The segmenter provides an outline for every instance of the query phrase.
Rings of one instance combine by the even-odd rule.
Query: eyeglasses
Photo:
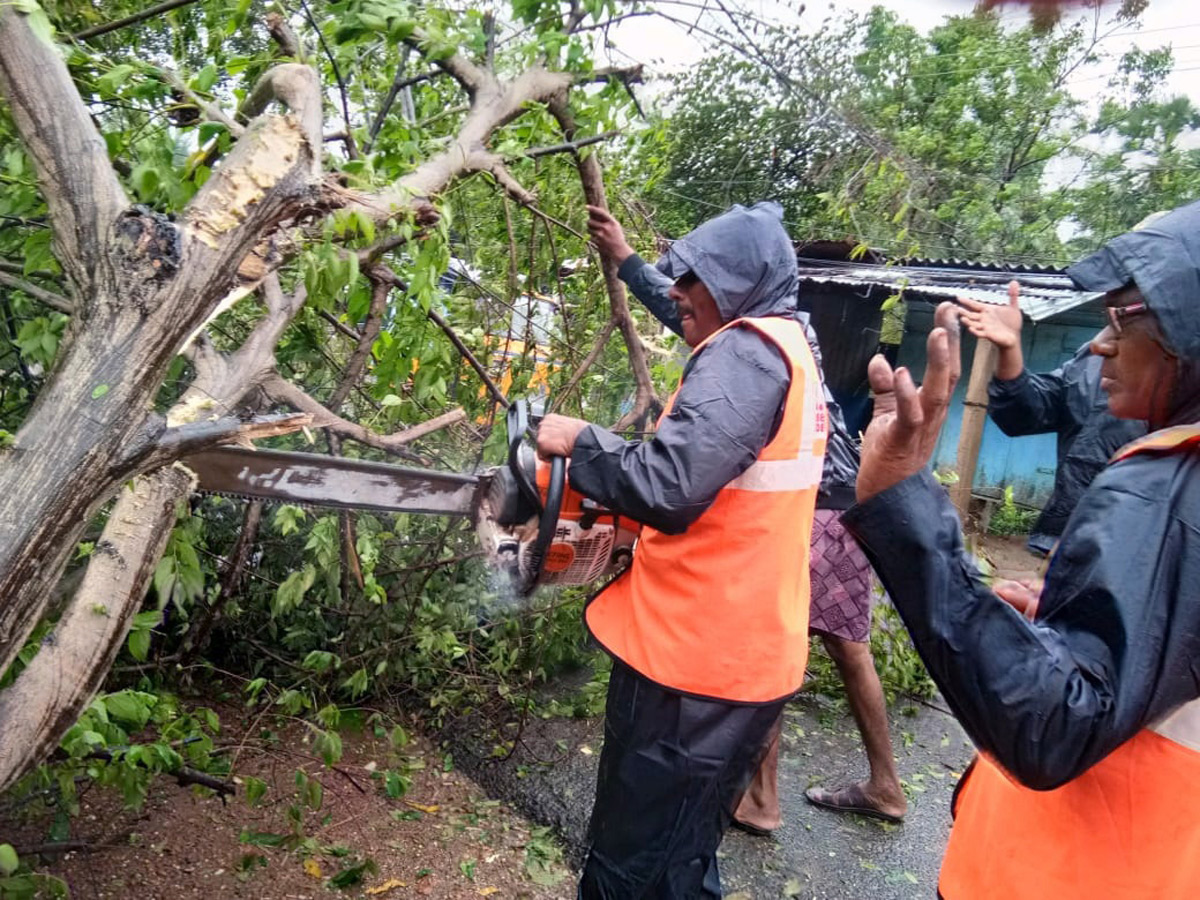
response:
[[[1120,335],[1123,330],[1122,322],[1126,319],[1149,312],[1149,306],[1144,302],[1136,302],[1121,306],[1110,306],[1106,307],[1109,323],[1114,333]]]

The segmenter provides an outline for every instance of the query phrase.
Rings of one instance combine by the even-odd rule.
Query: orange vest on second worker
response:
[[[658,684],[688,694],[737,702],[760,703],[784,698],[801,687],[808,651],[809,543],[827,433],[826,413],[819,376],[800,323],[790,318],[744,318],[731,322],[694,348],[693,357],[726,328],[749,327],[780,348],[790,368],[790,383],[778,432],[761,451],[756,462],[719,492],[714,502],[682,535],[667,535],[643,526],[631,568],[590,603],[584,614],[590,632],[607,652]],[[670,414],[674,395],[663,414]]]
[[[1190,900],[1200,895],[1200,827],[1195,816],[1200,807],[1200,702],[1199,698],[1183,705],[1162,721],[1141,731],[1072,781],[1051,791],[1035,791],[1018,784],[986,756],[979,756],[959,788],[955,803],[955,818],[940,876],[940,895],[947,900]],[[1200,428],[1185,426],[1153,433],[1122,448],[1112,459],[1116,461],[1138,452],[1176,452],[1200,442]]]

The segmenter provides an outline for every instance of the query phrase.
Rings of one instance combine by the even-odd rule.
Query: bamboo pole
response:
[[[987,414],[988,396],[988,385],[994,372],[997,359],[997,348],[990,340],[979,338],[976,344],[965,400],[957,456],[956,469],[960,480],[950,488],[951,499],[964,523],[967,519],[973,483]]]

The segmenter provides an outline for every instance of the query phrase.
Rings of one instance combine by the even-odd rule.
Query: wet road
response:
[[[773,900],[777,898],[841,898],[845,900],[905,900],[935,897],[937,871],[949,828],[949,809],[953,789],[972,753],[961,728],[943,711],[902,699],[890,710],[893,744],[910,805],[905,824],[897,825],[815,809],[804,801],[803,790],[814,783],[834,784],[866,776],[866,760],[852,719],[844,703],[807,691],[788,707],[779,775],[785,823],[772,837],[755,837],[731,830],[719,853],[724,893],[729,900]],[[445,735],[457,763],[494,795],[510,801],[534,820],[557,826],[577,862],[583,851],[602,731],[600,719],[529,718],[516,753],[503,763],[493,757],[494,741],[484,737],[480,722],[461,721]]]

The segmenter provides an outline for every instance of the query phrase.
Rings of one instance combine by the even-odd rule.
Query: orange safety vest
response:
[[[1035,791],[1018,784],[986,756],[979,756],[960,785],[955,802],[955,818],[940,876],[939,891],[944,900],[1185,900],[1200,896],[1200,822],[1194,812],[1200,808],[1200,701],[1188,702],[1158,723],[1145,728],[1075,779],[1051,791]],[[1200,443],[1200,428],[1186,426],[1161,430],[1127,445],[1112,458],[1114,462],[1137,453],[1176,452]]]
[[[693,357],[722,331],[737,327],[751,328],[780,348],[790,368],[790,382],[778,431],[750,467],[721,490],[711,506],[681,535],[668,535],[644,525],[630,569],[596,597],[585,610],[586,626],[604,649],[642,675],[667,688],[702,697],[761,704],[786,697],[801,687],[808,651],[809,543],[827,433],[827,418],[819,376],[801,325],[791,318],[745,318],[732,321],[694,348]],[[663,414],[668,415],[676,399],[673,394]]]

